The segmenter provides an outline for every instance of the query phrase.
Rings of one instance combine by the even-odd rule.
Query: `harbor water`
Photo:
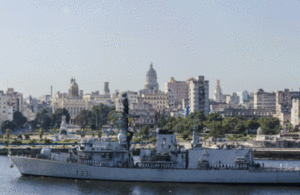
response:
[[[70,194],[74,195],[101,194],[109,195],[122,194],[142,195],[163,194],[188,194],[244,194],[248,195],[263,194],[300,194],[300,186],[257,185],[251,185],[207,184],[195,184],[173,183],[136,182],[120,182],[108,181],[86,180],[64,179],[60,178],[38,177],[28,177],[22,176],[16,167],[10,168],[11,162],[7,156],[0,156],[0,195],[36,195],[40,194],[47,195],[59,194],[66,195]],[[281,167],[285,168],[288,167],[296,167],[300,166],[300,161],[285,161],[283,160],[279,161],[271,160],[258,160],[255,162],[264,163],[264,166]]]

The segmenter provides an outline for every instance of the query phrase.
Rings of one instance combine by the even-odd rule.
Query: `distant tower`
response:
[[[109,86],[109,82],[104,82],[104,87],[103,94],[108,95],[110,94]]]
[[[217,102],[222,102],[222,96],[223,96],[221,87],[220,86],[220,80],[217,80],[217,82],[214,92],[213,96],[213,100]]]
[[[52,85],[51,87],[51,98],[53,94],[53,92],[52,94],[53,90]]]
[[[149,91],[159,90],[159,86],[157,82],[157,77],[155,69],[153,69],[153,65],[151,62],[150,68],[147,73],[146,76],[146,82],[144,86],[144,89],[151,90]]]

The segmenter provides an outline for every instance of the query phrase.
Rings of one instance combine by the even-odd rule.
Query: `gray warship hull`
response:
[[[47,176],[52,177],[58,177],[80,179],[112,180],[119,181],[139,181],[162,182],[211,183],[289,183],[287,184],[296,183],[300,183],[300,170],[276,169],[246,170],[207,170],[185,169],[164,169],[132,168],[102,167],[86,165],[74,163],[69,163],[57,161],[40,159],[14,156],[11,156],[11,160],[23,175]]]

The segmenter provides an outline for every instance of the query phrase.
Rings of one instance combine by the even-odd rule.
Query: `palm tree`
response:
[[[6,130],[7,144],[9,150],[9,142],[11,134],[11,130],[9,129]]]
[[[42,128],[40,128],[39,135],[41,141],[42,139],[42,138],[44,134],[44,129]]]

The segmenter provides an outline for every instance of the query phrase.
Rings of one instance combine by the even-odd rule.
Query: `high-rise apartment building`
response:
[[[18,92],[15,92],[13,88],[8,88],[6,92],[6,94],[8,98],[8,102],[7,102],[9,106],[11,106],[13,108],[13,112],[19,111],[20,112],[22,111],[23,103],[23,94]]]
[[[300,98],[298,97],[295,97],[293,98],[292,99],[291,117],[291,124],[295,127],[296,125],[300,125]]]
[[[198,76],[197,79],[191,78],[190,77],[187,81],[189,88],[188,96],[190,112],[201,111],[205,114],[208,114],[209,112],[209,82],[210,81],[204,80],[204,76]]]
[[[265,108],[274,109],[275,111],[276,105],[276,93],[274,92],[266,92],[262,89],[259,89],[258,91],[254,93],[254,109],[261,109]]]

